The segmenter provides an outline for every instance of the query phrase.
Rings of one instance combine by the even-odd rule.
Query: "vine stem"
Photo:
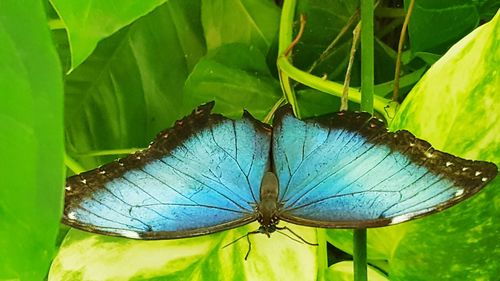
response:
[[[354,266],[354,281],[367,281],[367,245],[366,247],[367,241],[367,230],[363,228],[364,229],[355,229],[353,235],[354,242],[353,246]]]
[[[343,84],[323,79],[295,67],[291,62],[291,56],[284,56],[285,51],[292,42],[293,36],[292,30],[295,12],[296,0],[285,0],[283,4],[280,23],[279,40],[278,50],[279,54],[277,62],[279,76],[282,89],[287,100],[292,106],[297,117],[299,117],[300,113],[293,88],[290,82],[291,79],[322,92],[336,96],[340,98],[343,92]],[[397,103],[391,102],[391,100],[377,95],[372,94],[373,106],[378,113],[380,113],[388,122],[392,119],[397,109]],[[357,103],[361,103],[361,94],[359,90],[355,88],[348,88],[348,100]]]
[[[64,162],[67,167],[76,174],[79,174],[85,171],[85,170],[78,162],[68,155],[68,153],[65,153],[64,158]]]
[[[287,56],[287,51],[292,42],[293,30],[293,24],[296,4],[296,0],[286,0],[283,4],[280,22],[279,32],[279,36],[278,49],[279,59],[283,59],[287,61],[291,60],[290,56]],[[296,117],[300,118],[300,113],[297,102],[293,86],[292,86],[289,75],[281,69],[278,64],[278,72],[280,80],[281,87],[285,97],[288,102],[292,107],[293,110]]]
[[[401,63],[402,50],[403,48],[406,36],[406,33],[409,22],[413,9],[415,0],[410,0],[410,3],[408,9],[402,28],[400,35],[398,46],[398,50],[396,64],[395,69],[394,86],[392,98],[393,102],[398,100],[399,92],[400,71]]]
[[[361,110],[373,114],[374,92],[374,19],[374,0],[361,0],[361,97]]]
[[[361,0],[361,105],[361,110],[368,112],[373,114],[374,104],[374,0]],[[354,281],[367,281],[367,229],[355,229],[353,237],[354,275]]]

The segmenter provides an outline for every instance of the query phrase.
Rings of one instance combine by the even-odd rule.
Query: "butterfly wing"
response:
[[[367,113],[341,112],[328,116],[302,121],[295,118],[289,109],[282,109],[275,115],[273,138],[273,148],[274,169],[279,180],[279,200],[282,206],[280,214],[281,218],[292,223],[329,228],[342,228],[375,227],[398,223],[449,207],[479,191],[485,184],[496,176],[497,168],[493,163],[467,160],[433,149],[430,144],[417,138],[407,131],[388,132],[383,123]]]
[[[254,206],[258,199],[261,181],[264,173],[269,167],[271,131],[268,126],[254,119],[246,112],[241,120],[231,120],[217,114],[210,114],[213,102],[197,108],[191,115],[177,122],[175,126],[159,134],[149,148],[91,171],[68,178],[66,186],[65,204],[63,222],[71,226],[92,232],[141,239],[164,239],[196,236],[232,228],[255,220]]]

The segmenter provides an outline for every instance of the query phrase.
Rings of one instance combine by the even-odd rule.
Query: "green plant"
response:
[[[90,234],[59,226],[63,194],[63,159],[72,172],[80,172],[111,160],[121,154],[144,146],[159,132],[202,102],[216,99],[216,111],[237,119],[244,107],[258,118],[264,119],[283,96],[278,78],[279,70],[301,83],[291,82],[302,117],[308,117],[338,110],[341,91],[351,45],[351,32],[359,19],[357,1],[319,0],[296,1],[295,17],[281,23],[289,25],[290,38],[297,32],[300,13],[307,16],[305,32],[293,50],[290,64],[282,62],[277,69],[280,14],[284,11],[272,1],[209,0],[151,0],[117,4],[112,1],[83,1],[52,0],[44,6],[38,2],[29,3],[7,0],[0,4],[0,88],[2,93],[0,107],[2,158],[0,167],[0,279],[40,280],[46,277],[52,262],[48,280],[147,280],[222,279],[233,280],[272,279],[309,280],[314,279],[351,280],[352,231],[348,230],[318,230],[290,225],[307,240],[327,241],[336,248],[328,253],[330,267],[326,268],[326,242],[317,248],[299,244],[283,237],[255,237],[249,261],[242,260],[247,247],[244,243],[221,249],[222,245],[256,228],[255,224],[205,237],[165,241],[136,241]],[[400,107],[394,117],[395,104],[390,103],[394,71],[395,50],[405,12],[403,8],[381,0],[375,11],[375,111],[387,118],[392,129],[406,128],[434,144],[436,148],[468,158],[500,162],[498,97],[500,54],[500,27],[497,1],[475,0],[417,1],[409,28],[409,41],[403,54]],[[491,280],[499,270],[500,249],[497,240],[500,226],[493,221],[500,213],[497,179],[473,199],[434,216],[405,224],[368,231],[369,280]],[[356,55],[351,78],[351,109],[359,109],[360,57]],[[345,26],[345,31],[331,50],[321,55]],[[455,44],[442,58],[450,47],[480,24],[489,21]],[[56,247],[57,230],[64,241]]]

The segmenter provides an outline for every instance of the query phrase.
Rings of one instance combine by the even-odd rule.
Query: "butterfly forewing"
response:
[[[210,112],[214,103],[210,103],[196,109],[191,115],[177,122],[175,126],[159,134],[149,148],[91,171],[68,178],[63,221],[72,226],[98,233],[144,239],[162,239],[186,237],[200,235],[231,228],[255,220],[254,207],[257,203],[262,177],[269,167],[270,128],[247,114],[241,120],[231,120]]]
[[[283,207],[280,213],[281,218],[290,222],[319,227],[367,227],[380,226],[404,221],[446,208],[478,191],[490,180],[495,177],[497,170],[495,165],[487,162],[467,160],[432,149],[430,144],[415,137],[408,131],[388,132],[383,123],[367,113],[341,112],[326,116],[303,121],[296,119],[288,108],[282,108],[276,115],[274,123],[273,142],[273,158],[274,168],[279,180],[279,199]]]

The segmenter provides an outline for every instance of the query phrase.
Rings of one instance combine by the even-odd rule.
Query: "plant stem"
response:
[[[361,96],[362,94],[361,103],[361,110],[366,112],[373,113],[374,87],[374,26],[373,22],[374,12],[374,0],[361,0]]]
[[[278,52],[278,57],[288,61],[290,58],[285,54],[289,48],[292,43],[293,29],[293,24],[296,2],[296,0],[284,0],[281,16],[279,33]],[[285,97],[292,107],[296,117],[300,118],[300,113],[297,102],[293,86],[287,73],[281,71],[281,70],[278,66],[278,72],[280,80],[281,87]]]
[[[354,281],[367,281],[367,249],[366,245],[367,239],[367,233],[366,229],[355,229],[353,238],[354,240],[353,248],[354,264]]]
[[[343,84],[323,79],[294,67],[285,57],[280,57],[277,62],[280,72],[287,75],[290,78],[298,82],[322,92],[339,97],[342,97],[343,89]],[[397,107],[397,103],[391,103],[391,100],[375,95],[374,97],[374,107],[377,112],[384,116],[385,120],[390,120],[394,117]],[[350,101],[357,103],[361,103],[361,94],[359,90],[354,88],[349,88],[348,97]]]
[[[395,70],[394,87],[392,99],[394,101],[398,101],[399,91],[400,69],[401,65],[401,61],[402,51],[404,44],[404,43],[406,36],[407,27],[413,10],[415,0],[410,0],[410,3],[408,9],[402,28],[400,35],[398,47],[397,59],[396,64]]]
[[[84,172],[85,170],[77,161],[72,158],[66,153],[65,152],[64,158],[64,162],[66,166],[76,174],[78,174]]]
[[[349,87],[352,68],[354,61],[356,50],[357,45],[359,40],[361,23],[362,22],[358,22],[358,23],[353,31],[353,37],[350,54],[349,61],[345,76],[343,92],[341,100],[341,105],[340,109],[341,111],[349,109],[348,108],[348,101]]]
[[[274,105],[263,120],[264,123],[270,124],[273,116],[277,109],[286,101],[285,97],[281,97]]]
[[[373,113],[374,91],[374,14],[374,0],[361,0],[361,110],[371,113]],[[355,229],[353,237],[354,241],[353,256],[354,254],[354,281],[367,281],[367,250],[366,245],[367,233],[366,229]]]
[[[317,280],[325,280],[324,275],[325,277],[325,273],[328,268],[327,246],[326,237],[326,230],[321,228],[316,228],[317,238],[318,250],[317,248],[318,269],[318,273]]]

